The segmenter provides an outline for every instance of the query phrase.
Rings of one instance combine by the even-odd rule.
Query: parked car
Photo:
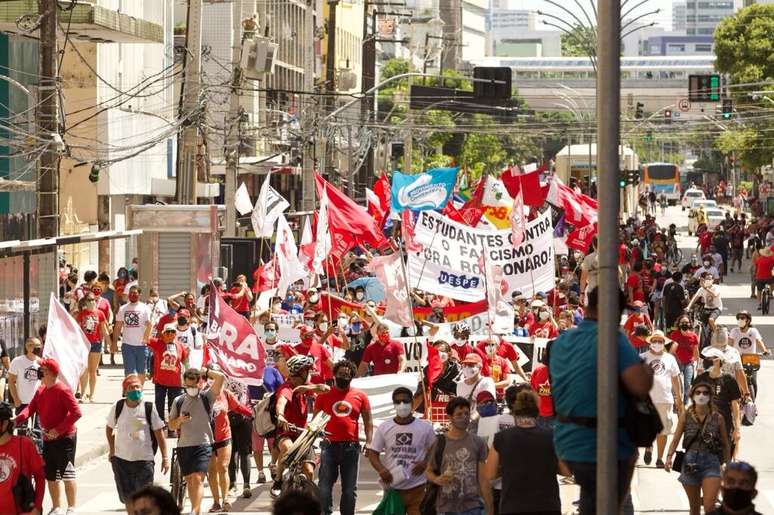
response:
[[[693,201],[701,199],[707,199],[703,191],[699,189],[695,188],[688,188],[685,192],[682,198],[681,203],[683,211],[692,207]]]
[[[699,199],[693,200],[693,202],[688,215],[688,231],[689,235],[694,235],[698,227],[697,213],[700,207],[704,207],[705,214],[709,214],[708,210],[713,209],[718,209],[717,203],[715,200]]]

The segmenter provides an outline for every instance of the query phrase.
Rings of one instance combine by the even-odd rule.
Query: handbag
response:
[[[24,474],[23,469],[24,461],[22,455],[22,439],[19,437],[19,456],[20,468],[18,477],[16,482],[12,487],[12,492],[17,509],[22,513],[30,512],[35,508],[35,491],[32,482],[28,476]]]
[[[676,451],[673,460],[672,467],[672,471],[678,472],[682,472],[684,462],[686,453],[690,447],[698,438],[704,431],[707,422],[709,418],[712,414],[708,413],[701,428],[699,432],[697,432],[687,445],[683,446],[684,451]]]
[[[657,410],[654,405],[649,396],[643,399],[637,398],[627,393],[623,393],[626,397],[626,406],[623,424],[627,433],[635,447],[649,447],[655,439],[658,434],[663,430],[663,425]]]
[[[428,482],[423,498],[420,504],[420,513],[423,515],[436,515],[437,497],[440,486],[434,483]],[[438,476],[441,472],[442,462],[447,438],[443,435],[438,435],[436,439],[436,447],[433,457],[432,470]]]

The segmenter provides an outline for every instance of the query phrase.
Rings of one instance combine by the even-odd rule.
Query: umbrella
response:
[[[384,287],[375,277],[361,277],[350,282],[346,287],[353,289],[360,287],[364,288],[365,292],[365,300],[372,300],[376,303],[385,299],[385,291]]]

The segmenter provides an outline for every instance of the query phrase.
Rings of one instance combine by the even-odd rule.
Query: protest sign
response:
[[[453,191],[457,175],[458,168],[436,168],[424,173],[416,175],[408,175],[397,172],[393,172],[392,183],[391,206],[394,211],[399,212],[405,209],[415,210],[442,209],[447,203]]]
[[[425,246],[422,252],[408,254],[408,272],[410,287],[470,302],[482,300],[485,295],[485,283],[480,263],[481,253],[486,253],[486,260],[493,265],[501,267],[507,286],[506,296],[517,289],[529,297],[538,291],[548,291],[554,288],[554,263],[553,230],[549,211],[544,212],[526,224],[523,242],[515,248],[512,244],[512,232],[508,230],[481,230],[458,223],[433,211],[421,211],[415,225],[416,241]]]

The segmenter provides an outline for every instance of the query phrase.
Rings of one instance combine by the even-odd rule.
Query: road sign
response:
[[[681,112],[688,112],[690,109],[690,102],[688,98],[682,98],[678,100],[678,107]]]
[[[680,112],[673,112],[672,115],[675,118],[679,118],[681,114]]]

